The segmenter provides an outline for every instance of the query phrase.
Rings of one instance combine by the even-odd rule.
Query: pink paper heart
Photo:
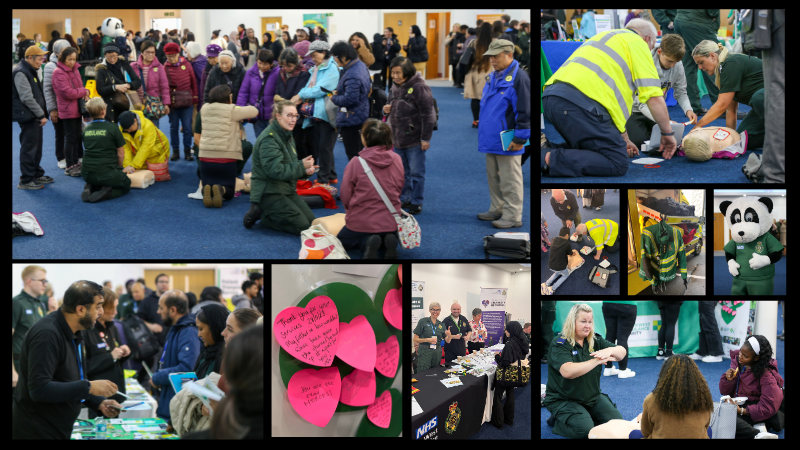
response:
[[[336,356],[348,364],[357,369],[364,371],[373,371],[375,365],[376,351],[376,338],[372,327],[365,316],[361,315],[354,318],[349,324],[345,322],[339,322],[339,344]]]
[[[398,275],[400,282],[401,286],[402,284],[402,264],[399,264],[398,267]]]
[[[306,369],[296,372],[289,381],[288,388],[288,395],[290,403],[300,416],[312,424],[322,427],[326,426],[332,417],[337,407],[341,392],[342,383],[338,368],[333,367],[325,369]]]
[[[392,412],[392,398],[391,393],[387,390],[382,393],[367,409],[367,416],[372,423],[381,428],[388,428],[390,424]]]
[[[305,308],[299,307],[290,307],[281,311],[275,319],[273,329],[274,334],[281,347],[291,355],[299,360],[315,366],[330,367],[337,351],[340,331],[338,311],[334,302],[328,296],[317,296],[309,302]]]
[[[394,327],[398,329],[402,329],[402,295],[399,289],[392,289],[387,292],[383,306],[383,313],[388,322]]]
[[[399,358],[399,345],[396,336],[392,335],[386,342],[378,343],[375,369],[384,376],[391,377],[395,375],[398,366]]]
[[[376,378],[374,370],[364,371],[356,369],[350,374],[342,379],[342,390],[340,402],[352,406],[366,406],[371,404],[375,401],[376,387]]]

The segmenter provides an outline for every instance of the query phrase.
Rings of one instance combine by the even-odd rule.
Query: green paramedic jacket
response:
[[[640,267],[639,276],[654,285],[672,280],[677,276],[679,266],[681,277],[687,279],[686,259],[681,230],[664,223],[652,225],[643,229],[641,239],[641,251],[642,261]],[[667,227],[669,231],[662,239],[660,229],[661,225]]]

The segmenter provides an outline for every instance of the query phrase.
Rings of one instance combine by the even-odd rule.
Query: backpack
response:
[[[131,332],[129,338],[133,340],[129,344],[135,360],[142,361],[147,359],[157,354],[160,347],[156,337],[146,326],[143,320],[134,314],[126,318],[122,322]]]
[[[383,116],[383,106],[387,104],[387,96],[383,89],[373,89],[369,99],[370,105],[369,118],[373,118],[378,120],[382,120]]]

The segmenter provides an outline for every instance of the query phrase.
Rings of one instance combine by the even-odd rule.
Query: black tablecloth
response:
[[[486,395],[489,379],[485,376],[477,377],[470,375],[459,376],[463,386],[447,388],[440,382],[449,376],[443,371],[454,364],[450,363],[444,366],[434,368],[412,375],[418,381],[411,384],[420,391],[413,395],[424,412],[412,417],[412,429],[415,439],[463,439],[475,433],[480,429],[486,401]],[[455,429],[448,433],[448,423],[452,423]]]

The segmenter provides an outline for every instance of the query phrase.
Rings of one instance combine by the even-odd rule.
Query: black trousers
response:
[[[647,118],[644,114],[637,112],[633,112],[626,123],[626,128],[628,135],[628,137],[636,146],[641,152],[641,146],[645,140],[649,140],[651,135],[652,130],[656,123]]]
[[[635,324],[637,312],[637,307],[632,305],[604,302],[602,306],[606,329],[606,340],[624,347],[626,351],[626,357],[619,361],[619,370],[626,370],[628,361],[629,352],[628,339]],[[614,365],[610,362],[605,365],[610,369]]]
[[[339,134],[341,135],[345,150],[349,160],[355,158],[364,147],[361,140],[361,124],[356,126],[342,127],[338,127]]]
[[[683,301],[659,301],[657,302],[664,324],[658,332],[658,349],[664,349],[666,344],[666,350],[672,351],[676,325],[678,320],[681,304],[682,306]]]
[[[21,146],[20,151],[20,170],[21,172],[20,183],[28,183],[39,177],[44,176],[45,172],[40,163],[42,157],[43,131],[39,121],[34,120],[29,122],[19,124],[21,131],[19,138]]]
[[[781,432],[785,426],[784,408],[785,396],[778,411],[773,416],[758,422],[754,421],[751,416],[747,415],[741,416],[737,414],[736,434],[734,439],[752,439],[760,432],[752,426],[756,423],[763,423],[768,431]],[[756,405],[759,401],[745,401],[746,406]]]
[[[308,136],[311,130],[302,128],[302,121],[298,120],[296,125],[292,132],[295,142],[298,160],[301,160],[311,154],[308,140]],[[317,156],[318,155],[314,155],[316,161]]]
[[[513,426],[514,420],[514,387],[508,387],[494,386],[494,398],[492,408],[491,424],[502,428],[504,422]],[[504,391],[506,394],[506,400],[504,405],[502,402],[502,395]]]
[[[396,233],[396,230],[382,233],[366,233],[353,231],[344,226],[339,232],[337,236],[345,249],[350,250],[355,249],[359,250],[363,253],[365,249],[367,239],[373,235],[381,236],[382,241],[385,235]],[[380,247],[384,247],[383,242]]]
[[[56,122],[51,122],[55,130],[55,142],[57,162],[65,159],[65,154],[64,150],[65,144],[65,140],[64,123],[61,119]]]
[[[334,179],[338,179],[335,166],[333,151],[336,141],[336,131],[328,122],[322,121],[313,121],[314,123],[312,127],[306,129],[306,137],[309,149],[309,154],[313,155],[315,165],[319,165],[318,182],[324,184]]]
[[[701,331],[699,334],[699,349],[697,354],[701,356],[720,356],[724,354],[722,346],[721,337],[715,317],[714,311],[717,301],[698,301],[698,310],[700,317],[700,323]]]
[[[67,167],[77,164],[79,159],[83,155],[82,146],[82,118],[65,119],[59,119],[59,122],[63,122],[63,127],[65,139],[64,153],[65,153]]]
[[[235,193],[235,183],[237,166],[237,162],[215,163],[205,161],[200,167],[201,179],[203,186],[208,185],[219,185],[225,188],[223,196],[224,200],[229,200],[233,198]]]

